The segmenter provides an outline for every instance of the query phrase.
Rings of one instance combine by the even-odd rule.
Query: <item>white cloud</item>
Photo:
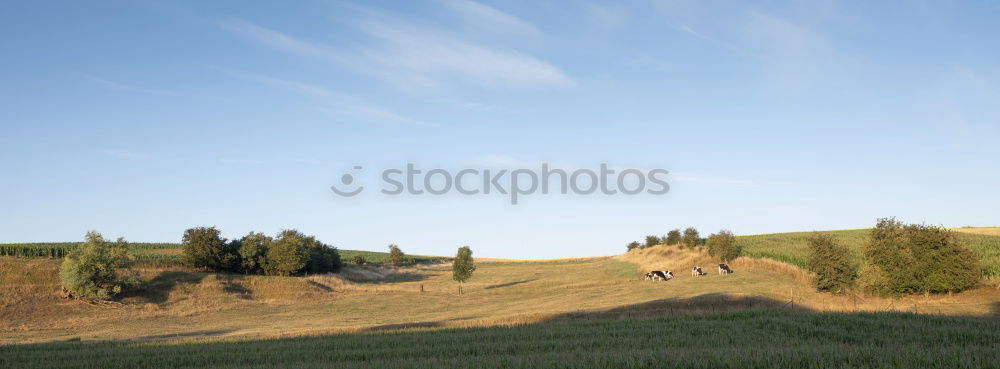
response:
[[[489,6],[476,2],[468,0],[441,0],[446,7],[461,17],[462,21],[477,28],[484,29],[492,32],[504,34],[514,34],[534,36],[540,32],[531,24],[519,18]]]
[[[145,154],[124,150],[119,150],[103,149],[98,151],[105,155],[113,156],[121,158],[130,159],[148,159],[149,156]]]
[[[234,77],[252,81],[283,89],[313,99],[321,104],[320,111],[334,115],[348,115],[355,118],[360,118],[368,122],[383,123],[410,124],[415,123],[415,121],[376,105],[367,102],[357,97],[341,92],[311,84],[266,76],[257,74],[233,71],[224,71]]]
[[[629,19],[629,14],[624,8],[593,4],[587,4],[584,8],[584,16],[589,22],[601,28],[610,29],[622,26]]]
[[[751,50],[754,55],[760,58],[760,63],[763,68],[765,87],[769,89],[793,93],[814,87],[829,87],[850,82],[854,73],[860,64],[858,60],[839,50],[824,36],[810,28],[778,17],[754,11],[741,32],[745,37],[745,48]]]
[[[403,88],[423,88],[440,86],[452,83],[462,83],[494,88],[571,86],[575,83],[560,69],[549,63],[513,50],[488,47],[428,28],[412,26],[399,22],[388,23],[372,21],[362,22],[359,27],[372,40],[364,46],[348,51],[336,49],[319,43],[305,41],[241,20],[230,20],[219,23],[222,28],[261,44],[298,55],[311,56],[346,65],[358,71],[376,76]]]

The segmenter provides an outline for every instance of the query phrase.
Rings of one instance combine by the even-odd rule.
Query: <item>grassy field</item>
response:
[[[815,292],[800,269],[772,261],[743,258],[733,263],[735,275],[695,277],[687,273],[693,263],[708,266],[714,261],[703,253],[662,246],[632,252],[612,258],[599,258],[570,261],[482,263],[460,296],[447,264],[431,264],[399,269],[347,266],[341,274],[300,277],[281,277],[206,273],[173,265],[140,265],[139,272],[148,283],[144,289],[126,295],[119,306],[96,306],[61,298],[57,259],[0,258],[0,344],[80,340],[84,341],[222,338],[256,338],[359,331],[383,328],[457,328],[540,322],[580,314],[604,312],[613,316],[687,316],[736,311],[794,308],[811,311],[898,311],[969,316],[993,316],[1000,289],[985,287],[954,295],[914,296],[896,299],[833,295]],[[655,268],[676,270],[677,278],[668,282],[642,281],[639,272]]]
[[[753,257],[762,257],[769,258],[799,266],[805,267],[808,254],[807,240],[813,236],[815,232],[793,232],[787,233],[741,236],[737,237],[738,243],[745,246],[745,255]],[[1000,277],[1000,236],[992,234],[993,228],[967,228],[956,229],[958,238],[962,242],[981,259],[983,267],[983,276],[996,278]],[[870,230],[855,230],[823,231],[818,233],[831,234],[840,242],[852,250],[860,260],[861,251],[866,243]]]
[[[931,316],[900,313],[819,313],[776,311],[722,313],[713,316],[606,319],[579,319],[502,327],[374,332],[263,340],[209,341],[182,343],[149,342],[57,343],[0,347],[0,368],[142,368],[151,367],[196,368],[585,368],[708,368],[731,367],[764,368],[980,368],[1000,365],[1000,320],[992,319]]]

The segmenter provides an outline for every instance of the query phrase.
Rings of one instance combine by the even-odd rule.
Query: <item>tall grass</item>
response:
[[[738,244],[744,246],[744,255],[750,257],[769,258],[795,265],[805,268],[808,255],[808,240],[813,236],[814,232],[794,232],[785,233],[743,236],[736,237]],[[982,274],[984,278],[993,278],[1000,277],[1000,236],[964,233],[956,233],[957,238],[980,258],[983,267]],[[853,251],[859,259],[864,246],[867,242],[870,230],[866,229],[856,230],[824,231],[818,233],[831,234],[836,240]]]
[[[267,340],[190,342],[186,343],[148,342],[57,343],[0,347],[0,368],[134,368],[157,367],[192,368],[555,368],[673,368],[844,368],[867,367],[904,368],[975,368],[996,366],[1000,357],[996,348],[1000,341],[1000,321],[992,319],[928,316],[900,313],[815,313],[776,311],[754,311],[704,316],[609,320],[605,319],[579,320],[502,327],[370,332]]]

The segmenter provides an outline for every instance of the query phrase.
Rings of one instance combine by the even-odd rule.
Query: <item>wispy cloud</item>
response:
[[[148,159],[149,157],[147,154],[134,152],[125,150],[102,149],[97,151],[105,155],[134,160],[141,159]]]
[[[859,65],[859,61],[835,47],[829,40],[820,33],[804,25],[794,23],[783,18],[759,12],[753,12],[742,30],[745,40],[745,48],[753,50],[753,54],[759,57],[764,74],[764,81],[770,89],[793,93],[809,88],[847,83]]]
[[[412,124],[417,122],[377,105],[369,103],[360,98],[344,93],[312,84],[267,76],[259,74],[225,70],[226,73],[233,77],[251,81],[282,89],[314,100],[320,103],[320,108],[323,112],[334,115],[345,115],[362,119],[367,122],[405,124]]]
[[[588,4],[583,7],[584,13],[584,17],[592,24],[605,29],[611,29],[619,27],[626,23],[629,17],[628,11],[623,8],[604,5],[592,4]]]
[[[515,34],[531,36],[537,36],[540,32],[533,25],[517,17],[489,6],[476,2],[468,0],[441,0],[442,3],[450,10],[458,15],[463,22],[476,28],[503,34]]]
[[[358,47],[352,50],[341,50],[320,43],[301,40],[280,32],[241,20],[228,20],[220,23],[222,28],[263,45],[294,54],[314,57],[348,66],[358,71],[376,76],[400,87],[421,88],[441,86],[453,83],[471,84],[487,87],[507,87],[570,86],[575,82],[561,70],[548,62],[512,50],[487,47],[431,28],[414,26],[398,21],[381,22],[372,20],[360,22],[358,28],[370,38],[365,47]]]

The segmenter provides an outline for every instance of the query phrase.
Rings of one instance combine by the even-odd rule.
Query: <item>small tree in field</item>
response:
[[[460,294],[463,293],[462,288],[462,284],[468,280],[476,269],[472,255],[471,249],[468,246],[464,246],[459,248],[456,256],[453,262],[453,279],[459,283],[459,290]]]
[[[631,251],[634,249],[640,248],[641,244],[638,242],[636,241],[634,241],[627,244],[627,251]]]
[[[394,244],[390,244],[388,247],[390,251],[389,254],[390,264],[394,266],[399,266],[405,263],[405,255],[398,246]]]
[[[852,286],[858,274],[858,267],[853,261],[852,254],[848,248],[839,244],[832,235],[818,233],[808,241],[810,253],[808,261],[808,269],[816,274],[813,281],[817,289],[837,293],[844,293]]]
[[[927,292],[943,292],[960,291],[973,287],[980,281],[980,265],[977,256],[961,244],[954,233],[944,228],[917,224],[904,225],[894,218],[885,218],[880,220],[871,233],[870,240],[864,251],[868,263],[863,270],[860,280],[867,291],[885,294],[897,294]]]
[[[645,243],[643,246],[644,248],[651,247],[658,245],[661,243],[661,239],[658,237],[654,235],[647,235],[645,238]]]
[[[128,252],[127,242],[121,238],[114,242],[105,241],[99,233],[91,231],[87,233],[85,242],[68,254],[61,265],[59,275],[65,290],[70,292],[73,296],[106,299],[118,294],[127,288],[138,286],[141,282],[137,275],[127,269],[131,262]]]
[[[699,244],[701,239],[699,233],[694,227],[689,227],[684,230],[682,240],[685,246],[689,248],[694,248]]]
[[[705,243],[707,245],[709,254],[714,257],[717,257],[721,260],[726,263],[730,262],[740,256],[743,247],[736,245],[736,237],[729,230],[723,230],[718,233],[710,235],[710,236]]]
[[[266,263],[266,257],[269,246],[274,239],[261,233],[250,232],[239,241],[238,253],[241,261],[241,269],[246,273],[250,273],[254,274],[263,272],[264,266]]]
[[[669,231],[667,235],[664,240],[664,244],[669,245],[674,245],[678,244],[682,241],[682,237],[681,232],[678,228],[673,230]]]
[[[240,247],[234,243],[228,243],[220,235],[220,231],[214,227],[197,227],[185,230],[182,240],[183,260],[187,265],[198,268],[204,268],[217,271],[227,271],[234,270],[238,264],[239,259],[237,251],[234,247]]]
[[[366,264],[366,261],[362,255],[354,255],[352,258],[351,262],[356,265],[362,265]]]
[[[299,274],[304,272],[313,273],[322,273],[335,272],[339,270],[341,262],[338,250],[322,243],[313,236],[307,236],[296,230],[284,230],[271,242],[266,255],[265,271],[269,274],[285,276]]]

